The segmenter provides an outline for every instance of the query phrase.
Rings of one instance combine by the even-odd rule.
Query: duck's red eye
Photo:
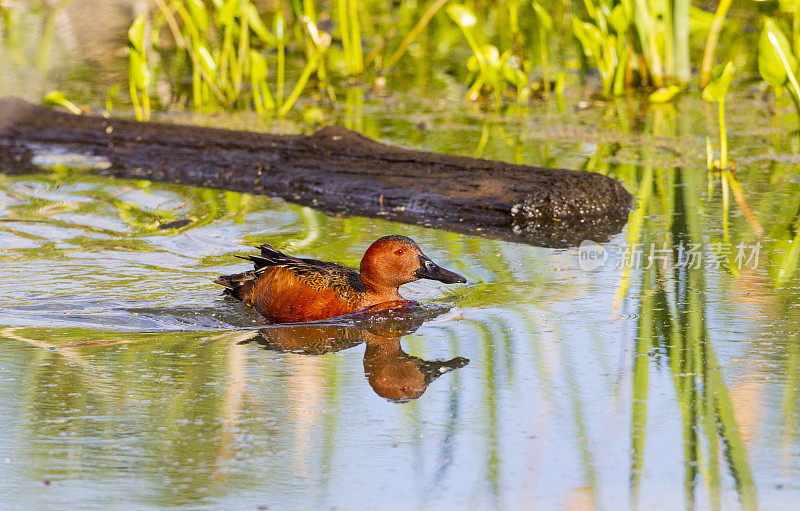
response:
[[[396,250],[395,252],[398,256],[402,256],[403,254],[403,250],[401,249]]]

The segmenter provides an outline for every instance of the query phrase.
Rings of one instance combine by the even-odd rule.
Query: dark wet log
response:
[[[82,153],[107,159],[110,165],[101,171],[110,176],[187,184],[276,196],[330,213],[387,218],[403,222],[554,247],[578,244],[586,238],[601,242],[622,229],[633,198],[619,182],[595,173],[535,167],[403,149],[376,142],[357,133],[340,127],[323,128],[311,136],[287,136],[75,115],[43,108],[12,97],[0,99],[0,172],[18,172],[29,168],[32,154],[43,147]]]

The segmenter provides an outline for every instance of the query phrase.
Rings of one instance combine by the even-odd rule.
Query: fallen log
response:
[[[0,172],[29,172],[35,167],[30,160],[41,147],[85,154],[106,159],[110,164],[100,172],[110,176],[185,184],[269,195],[334,214],[368,216],[551,247],[573,246],[584,240],[605,241],[624,226],[633,198],[618,181],[596,173],[536,167],[404,149],[383,144],[341,127],[326,127],[311,135],[277,135],[69,114],[41,107],[16,98],[4,98],[0,100]]]

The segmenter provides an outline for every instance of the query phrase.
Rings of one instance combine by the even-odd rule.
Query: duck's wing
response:
[[[365,292],[358,271],[335,263],[291,256],[274,249],[268,244],[264,244],[257,247],[260,251],[260,255],[236,256],[254,263],[254,270],[234,275],[218,277],[215,282],[227,288],[233,296],[240,298],[247,295],[247,288],[252,286],[256,279],[262,274],[271,268],[280,267],[288,269],[296,275],[299,281],[317,290],[335,289],[341,299],[348,302],[357,300],[357,294]]]

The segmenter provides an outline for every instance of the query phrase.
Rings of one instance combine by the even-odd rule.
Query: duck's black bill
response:
[[[414,275],[418,278],[423,278],[435,280],[448,284],[457,283],[466,283],[467,279],[459,274],[443,268],[436,264],[426,256],[420,256],[421,267],[414,272]]]

